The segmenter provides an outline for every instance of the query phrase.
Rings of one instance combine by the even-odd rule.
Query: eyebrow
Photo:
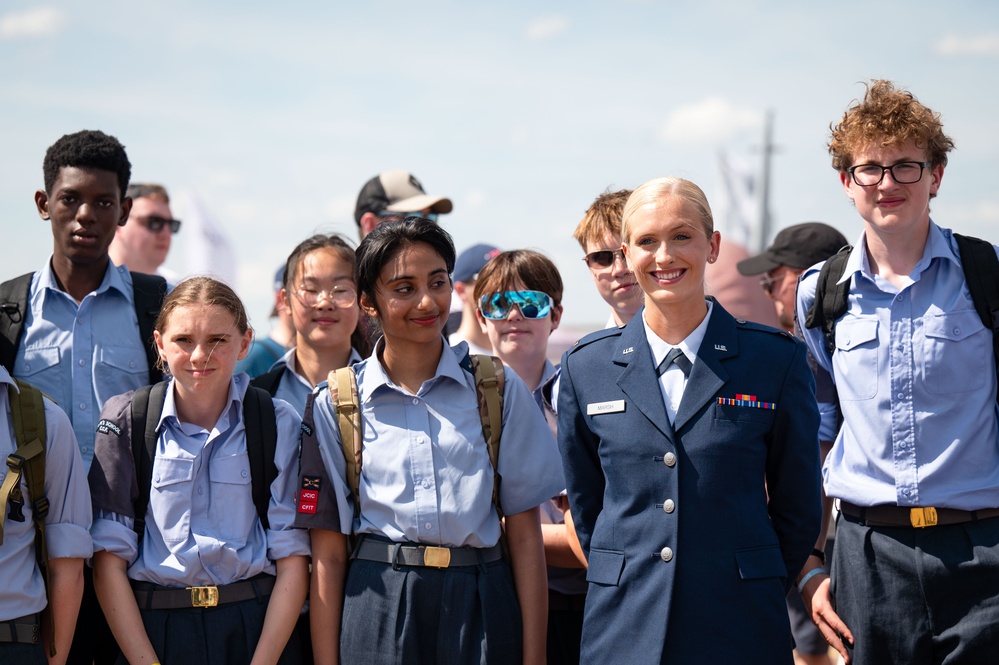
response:
[[[416,276],[408,275],[397,275],[385,281],[386,284],[388,284],[399,281],[408,280],[412,280],[416,279]],[[446,268],[441,268],[431,271],[427,276],[430,277],[441,274],[448,275]]]

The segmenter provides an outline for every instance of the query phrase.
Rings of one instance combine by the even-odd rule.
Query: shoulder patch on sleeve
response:
[[[107,419],[103,419],[99,421],[97,428],[97,432],[105,434],[112,433],[117,436],[121,436],[123,429],[115,423]]]

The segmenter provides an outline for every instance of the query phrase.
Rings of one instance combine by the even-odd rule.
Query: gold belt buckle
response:
[[[449,548],[432,546],[426,546],[424,549],[424,564],[429,567],[442,568],[447,568],[450,564],[451,553]]]
[[[186,588],[191,591],[191,602],[193,607],[214,607],[218,605],[219,599],[219,595],[217,586],[198,586]]]
[[[937,510],[933,507],[918,507],[910,509],[910,523],[915,528],[923,528],[937,525],[938,521]]]

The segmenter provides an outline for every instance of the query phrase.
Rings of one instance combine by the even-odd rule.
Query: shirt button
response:
[[[669,467],[674,467],[676,463],[676,458],[675,453],[669,452],[664,455],[664,463]]]
[[[161,476],[157,475],[154,477],[154,481],[158,483],[159,481],[160,483],[160,477]]]
[[[136,364],[134,361],[130,361],[129,366],[131,368],[135,368]]]
[[[419,404],[419,400],[418,399],[414,397],[412,400],[412,404],[417,405]]]
[[[204,491],[204,489],[203,487],[199,487],[198,489],[198,493],[199,495],[203,495]]]
[[[248,476],[248,471],[244,469],[244,470],[241,471],[241,475],[244,479],[245,478]]]
[[[78,365],[82,367],[85,366],[86,361],[84,359],[80,359],[78,362]]]
[[[432,528],[432,524],[428,522],[424,525],[425,530],[431,530]]]
[[[81,410],[85,410],[87,407],[86,403],[81,403],[80,402],[79,407]]]
[[[955,335],[960,335],[961,333],[961,329],[959,328],[954,328],[953,333]]]
[[[900,400],[904,399],[904,394],[900,392],[900,393],[897,394],[897,398]]]
[[[899,294],[897,297],[897,300],[900,301],[904,300],[904,296],[903,294]]]
[[[672,499],[668,499],[663,503],[663,508],[664,512],[669,513],[673,513],[675,509],[675,503]]]
[[[671,561],[673,557],[673,550],[669,547],[665,547],[661,549],[660,555],[661,559],[665,562]]]
[[[425,441],[424,437],[421,436],[416,439],[418,444],[422,444],[426,442]]]
[[[422,485],[424,489],[429,489],[431,485],[431,484],[428,479],[427,481],[426,478],[422,483]]]
[[[25,371],[30,371],[31,367],[30,364],[25,364]]]
[[[83,317],[79,317],[77,320],[77,323],[82,325],[84,322],[84,321]]]

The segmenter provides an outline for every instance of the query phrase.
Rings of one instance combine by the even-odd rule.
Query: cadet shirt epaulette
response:
[[[590,333],[578,340],[566,351],[566,355],[570,355],[582,348],[592,343],[608,337],[619,336],[623,333],[623,327],[617,328],[609,328],[600,330]]]

